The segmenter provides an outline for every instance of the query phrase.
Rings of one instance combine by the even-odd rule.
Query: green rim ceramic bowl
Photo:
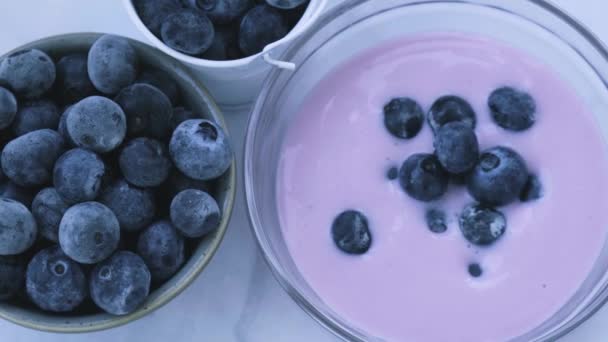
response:
[[[223,214],[220,226],[215,232],[203,238],[193,250],[191,256],[182,267],[178,273],[160,287],[153,291],[142,306],[136,311],[126,316],[114,316],[100,312],[95,314],[81,315],[69,315],[48,313],[29,307],[21,307],[6,303],[0,303],[0,317],[25,327],[45,331],[63,333],[74,333],[98,331],[123,325],[143,317],[167,303],[188,287],[205,268],[217,250],[226,232],[233,207],[236,190],[236,168],[234,160],[228,171],[218,179],[215,194]],[[222,114],[205,87],[191,75],[189,70],[178,61],[143,43],[129,39],[138,54],[141,64],[153,67],[164,71],[171,75],[180,87],[182,99],[194,112],[201,113],[205,118],[213,120],[228,131]],[[102,34],[94,33],[75,33],[44,38],[19,47],[7,53],[7,55],[15,51],[32,48],[43,50],[56,60],[58,56],[74,52],[86,52],[93,43]]]

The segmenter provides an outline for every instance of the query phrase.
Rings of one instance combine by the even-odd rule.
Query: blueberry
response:
[[[371,246],[372,242],[372,236],[369,227],[368,221],[365,215],[358,211],[352,210],[348,210],[343,212],[334,219],[331,229],[332,238],[336,246],[345,253],[352,254],[363,254],[367,252]]]
[[[135,50],[126,38],[106,34],[97,39],[89,51],[87,65],[89,77],[94,86],[101,92],[107,94],[116,94],[123,88],[134,82],[138,73],[138,58]]]
[[[395,98],[384,106],[384,124],[388,131],[395,137],[403,139],[409,139],[415,137],[420,131],[424,122],[424,116],[422,108],[413,100],[409,98]]]
[[[387,175],[386,175],[389,180],[396,180],[399,176],[399,168],[395,167],[392,167],[387,171]]]
[[[158,69],[147,69],[142,72],[137,80],[137,83],[143,83],[151,85],[157,88],[163,92],[169,99],[174,106],[179,102],[180,96],[180,91],[178,86],[174,79],[170,75],[163,71]]]
[[[126,231],[139,231],[151,223],[154,218],[156,209],[154,194],[150,190],[142,189],[132,186],[122,179],[116,181],[105,189],[101,195],[99,201],[113,211],[117,218],[121,228]]]
[[[543,197],[543,187],[539,177],[531,173],[528,177],[526,182],[519,196],[520,200],[523,202],[528,202],[533,201],[539,199]]]
[[[478,204],[470,204],[465,207],[459,218],[460,229],[466,240],[475,245],[480,246],[487,246],[491,245],[501,238],[505,232],[506,228],[506,218],[502,213],[492,208]]]
[[[184,239],[168,221],[162,221],[154,224],[147,228],[139,237],[137,244],[137,254],[141,256],[150,271],[152,278],[156,281],[163,281],[173,276],[178,270],[184,262],[185,258],[184,251]]]
[[[228,60],[233,60],[242,58],[243,56],[240,50],[238,40],[238,30],[231,26],[227,27],[220,26],[216,27],[213,41],[208,49],[202,56],[204,59],[221,61]]]
[[[228,138],[221,127],[210,121],[201,119],[199,120],[188,120],[179,125],[174,132],[169,147],[171,155],[177,167],[186,175],[191,178],[201,180],[207,180],[219,177],[232,165],[233,153]]]
[[[481,267],[478,263],[472,263],[468,265],[468,271],[469,273],[472,277],[476,278],[480,277],[483,273],[483,271]]]
[[[269,5],[279,9],[293,9],[306,3],[309,0],[266,0],[266,3]]]
[[[137,138],[129,142],[120,153],[119,164],[123,175],[128,182],[136,186],[143,187],[155,187],[161,185],[167,178],[171,169],[172,165],[167,149],[163,144],[156,140],[148,138]]]
[[[157,88],[151,85],[143,83],[137,83],[123,89],[116,97],[115,100],[122,108],[126,117],[129,136],[138,136],[142,135],[164,140],[170,133],[171,129],[171,121],[173,114],[172,104],[167,96]]]
[[[193,119],[200,119],[201,117],[200,115],[196,114],[192,111],[183,107],[175,107],[177,108],[173,108],[173,116],[171,122],[172,130],[175,130],[182,122]]]
[[[3,87],[0,87],[0,129],[4,129],[10,126],[15,118],[18,108],[16,99],[12,92],[7,89]]]
[[[179,0],[133,0],[134,6],[144,25],[156,36],[160,36],[161,26],[166,17],[179,10],[182,8]]]
[[[0,61],[0,83],[6,83],[15,94],[21,97],[30,99],[39,97],[48,91],[52,86],[56,77],[56,68],[51,58],[45,52],[35,49],[23,50],[11,54]]]
[[[207,193],[199,190],[189,189],[181,192],[173,199],[170,209],[170,216],[173,224],[185,237],[196,238],[201,237],[217,229],[221,220],[221,216],[219,207],[216,201]]]
[[[13,255],[21,253],[25,251],[32,246],[35,241],[37,234],[37,226],[34,217],[26,207],[22,204],[13,200],[5,198],[0,198],[0,255]]]
[[[465,100],[457,96],[447,95],[449,96],[444,96],[435,101],[429,110],[427,119],[434,133],[437,132],[439,128],[447,123],[455,121],[461,122],[467,125],[471,128],[474,129],[476,125],[476,116],[474,111],[470,104]]]
[[[305,0],[303,4],[294,8],[286,10],[281,10],[281,14],[285,17],[290,29],[292,29],[298,24],[308,8],[309,0]],[[263,0],[259,2],[264,2]]]
[[[526,164],[522,157],[512,149],[505,147],[494,147],[482,153],[478,163],[469,176],[467,186],[470,194],[478,201],[482,203],[497,206],[505,205],[510,203],[519,197],[525,185],[528,178],[528,172]]]
[[[6,145],[2,153],[1,162],[4,174],[11,180],[18,185],[26,187],[41,186],[47,183],[51,180],[53,166],[55,162],[64,151],[64,142],[60,135],[55,131],[48,129],[44,129],[31,132],[26,134],[13,140]]]
[[[69,205],[60,197],[55,188],[45,188],[38,193],[34,199],[32,205],[32,213],[37,223],[38,229],[41,235],[51,241],[58,242],[58,232],[60,223],[63,216],[69,207]]]
[[[116,250],[120,237],[120,228],[118,220],[112,211],[104,205],[97,202],[85,202],[73,206],[66,211],[60,223],[59,232],[59,240],[62,250],[72,259],[80,263],[87,264],[93,264],[101,261],[107,258]]]
[[[75,144],[69,135],[66,124],[67,118],[69,112],[73,107],[71,104],[70,106],[66,107],[60,117],[57,131],[58,131],[64,140],[64,144],[71,146],[75,146]]]
[[[67,312],[72,310],[79,306],[87,296],[86,277],[79,264],[66,256],[59,247],[53,246],[42,250],[36,254],[30,262],[27,268],[26,279],[26,288],[28,296],[37,306],[46,311],[59,312]]]
[[[86,53],[74,53],[62,57],[58,62],[56,66],[57,78],[56,76],[55,87],[60,102],[65,105],[77,102],[96,93],[96,89],[89,79],[87,61],[88,57]]]
[[[240,49],[244,55],[249,56],[254,55],[260,52],[268,45],[283,38],[290,31],[285,20],[277,10],[267,5],[258,5],[251,9],[242,19],[240,24],[239,39],[239,45]]]
[[[32,188],[26,188],[19,186],[9,180],[4,182],[0,183],[0,197],[14,200],[20,203],[29,208],[32,204],[35,193]]]
[[[211,44],[213,40],[215,32],[213,24],[211,21],[203,12],[195,10],[182,10],[169,15],[163,22],[161,28],[161,36],[164,43],[171,48],[180,52],[191,55],[197,55],[201,54],[207,50]]]
[[[227,24],[244,15],[247,10],[253,6],[253,0],[193,0],[199,9],[204,11],[213,22],[215,24]]]
[[[57,129],[59,124],[60,116],[58,108],[51,100],[44,99],[25,102],[21,104],[12,125],[12,131],[16,136],[20,136],[30,132],[42,129]]]
[[[25,281],[26,265],[25,260],[20,256],[14,256],[0,256],[0,301],[6,301],[16,296],[22,289]]]
[[[203,191],[211,194],[213,189],[212,182],[197,180],[190,178],[185,175],[177,169],[173,168],[168,178],[156,192],[158,205],[157,208],[160,209],[159,215],[169,215],[170,206],[172,201],[177,194],[185,190],[192,189]]]
[[[447,227],[446,216],[445,212],[434,208],[427,211],[425,216],[428,228],[431,232],[439,234],[447,231]]]
[[[400,170],[399,178],[401,187],[406,191],[406,193],[415,199],[426,202],[435,200],[440,198],[447,190],[449,179],[448,173],[444,170],[436,156],[429,154],[414,154],[404,162]]]
[[[531,95],[523,91],[515,89],[511,87],[501,87],[492,92],[488,100],[488,105],[490,109],[493,119],[497,125],[507,130],[514,131],[522,131],[531,127],[535,122],[536,104]]]
[[[76,145],[100,153],[109,152],[121,144],[126,135],[127,125],[125,115],[120,106],[113,101],[107,98],[99,96],[92,96],[82,100],[73,106],[67,114],[66,123],[67,132]]]
[[[469,171],[476,165],[479,155],[479,147],[477,138],[473,129],[463,122],[451,122],[441,126],[436,133],[434,141],[435,153],[439,161],[446,171],[453,174],[461,174]]]
[[[105,173],[105,166],[103,161],[94,152],[78,148],[64,153],[59,159],[55,165],[53,177],[55,188],[63,200],[69,204],[73,204],[92,200],[96,198],[99,193],[102,179]]]
[[[115,315],[123,315],[128,314],[134,311],[143,304],[149,293],[151,280],[151,274],[142,258],[132,252],[124,251],[116,253],[109,259],[97,265],[92,271],[89,282],[91,297],[95,303],[99,307],[108,313]]]

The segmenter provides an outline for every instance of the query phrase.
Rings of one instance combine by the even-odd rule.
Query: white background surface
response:
[[[242,184],[240,184],[234,215],[224,242],[209,267],[185,292],[167,305],[141,320],[113,330],[81,335],[62,335],[45,333],[29,330],[0,320],[0,342],[140,342],[188,342],[193,341],[230,342],[272,342],[276,341],[303,342],[334,342],[338,341],[299,309],[275,282],[256,249],[245,214]],[[55,34],[75,32],[105,32],[118,34],[145,41],[125,13],[120,0],[0,0],[0,54],[32,40]],[[594,31],[604,42],[608,42],[608,2],[601,0],[553,0]],[[567,342],[593,342],[608,341],[608,306],[562,341]],[[239,166],[242,159],[243,137],[247,112],[225,112],[236,149]],[[328,0],[335,3],[343,0]]]

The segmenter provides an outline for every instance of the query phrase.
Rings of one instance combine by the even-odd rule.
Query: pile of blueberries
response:
[[[59,313],[95,312],[99,308],[115,316],[131,313],[142,304],[152,289],[166,281],[179,270],[202,237],[216,229],[221,221],[220,209],[214,197],[218,178],[228,170],[233,160],[232,150],[225,132],[216,124],[181,106],[180,89],[176,82],[165,72],[143,64],[129,41],[118,36],[104,35],[97,39],[89,50],[52,57],[38,49],[23,50],[10,54],[0,61],[0,135],[1,139],[0,178],[0,300],[22,305],[33,303],[42,310]]]
[[[204,59],[221,61],[239,59],[259,53],[268,45],[281,39],[289,33],[302,17],[310,0],[132,0],[138,15],[149,30],[169,47],[179,52]]]
[[[421,153],[410,156],[399,169],[393,168],[388,171],[387,177],[392,180],[398,179],[401,187],[410,197],[423,202],[437,201],[447,192],[449,183],[466,186],[470,194],[477,202],[467,205],[459,215],[459,225],[464,238],[474,246],[490,246],[503,236],[507,227],[507,219],[497,208],[518,200],[526,202],[542,198],[542,186],[538,177],[529,171],[525,161],[515,150],[504,146],[497,146],[481,152],[475,130],[477,120],[475,112],[469,103],[461,97],[449,95],[435,101],[425,117],[434,133],[434,154]],[[536,114],[536,102],[530,94],[512,87],[502,87],[492,92],[488,100],[488,108],[494,123],[506,130],[519,133],[534,126]],[[339,249],[350,254],[363,254],[371,247],[372,237],[367,219],[362,212],[350,210],[338,215],[332,226],[332,237]],[[384,123],[387,130],[395,137],[401,139],[413,139],[424,126],[425,116],[422,108],[414,99],[404,97],[392,99],[384,108]],[[432,207],[426,213],[427,226],[434,233],[444,233],[447,229],[446,212]],[[477,264],[469,264],[469,273],[476,278],[482,275],[482,268]]]

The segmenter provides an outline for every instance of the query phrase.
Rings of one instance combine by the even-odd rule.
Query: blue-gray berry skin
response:
[[[266,0],[266,3],[271,6],[275,7],[279,9],[293,9],[302,5],[303,5],[310,0]]]
[[[151,85],[143,83],[137,83],[122,89],[115,99],[116,103],[122,107],[127,120],[128,136],[145,136],[158,139],[163,139],[170,135],[171,131],[171,121],[173,113],[172,105],[168,97],[159,89]]]
[[[148,138],[137,138],[127,143],[121,152],[119,158],[119,162],[120,168],[125,179],[130,183],[139,187],[155,187],[161,185],[168,177],[172,167],[172,164],[166,146],[160,142],[156,140]]]
[[[492,92],[488,100],[488,106],[490,109],[492,117],[495,123],[504,129],[517,132],[526,130],[534,125],[536,118],[536,103],[534,99],[531,95],[524,91],[510,87],[501,87]]]
[[[186,175],[191,178],[201,180],[208,180],[216,178],[222,175],[230,167],[233,157],[233,152],[228,138],[222,128],[210,121],[200,119],[198,120],[188,120],[179,125],[174,132],[169,147],[171,156],[176,166]]]
[[[464,123],[473,129],[475,128],[477,119],[474,111],[470,104],[464,99],[460,97],[452,95],[448,95],[446,96],[442,96],[433,103],[427,115],[427,119],[431,128],[432,128],[433,132],[437,132],[439,128],[448,123],[456,121]]]
[[[205,59],[221,61],[228,60],[233,60],[242,58],[243,54],[240,50],[238,40],[238,27],[228,26],[221,26],[215,28],[214,38],[210,46],[201,57]]]
[[[179,87],[173,78],[169,74],[164,71],[157,69],[146,69],[141,73],[136,82],[137,83],[143,83],[151,85],[157,88],[163,92],[169,99],[173,105],[177,105],[180,99],[180,91]]]
[[[447,226],[446,215],[444,211],[437,209],[433,208],[426,211],[425,217],[427,225],[430,231],[434,233],[439,234],[443,233],[447,231]]]
[[[424,114],[422,109],[416,101],[410,98],[403,97],[401,98],[394,98],[384,106],[384,123],[387,130],[394,136],[400,139],[410,139],[416,136],[422,128],[424,123]]]
[[[67,151],[56,162],[53,175],[53,180],[56,190],[65,202],[69,204],[73,204],[93,200],[98,196],[102,183],[105,172],[105,165],[101,158],[93,152],[83,149],[78,148]]]
[[[39,99],[41,100],[36,100],[24,102],[20,105],[12,125],[12,131],[16,136],[20,136],[30,132],[42,129],[51,129],[56,130],[58,127],[60,116],[59,110],[53,101],[46,99]]]
[[[348,254],[360,255],[366,253],[372,245],[372,235],[369,228],[369,223],[367,217],[359,211],[353,210],[347,210],[337,216],[331,226],[331,236],[337,248]]]
[[[91,273],[89,284],[91,297],[96,305],[108,313],[115,315],[125,315],[131,313],[136,310],[142,305],[149,294],[151,281],[151,274],[142,258],[134,253],[126,251],[120,251],[105,261],[98,264]]]
[[[142,232],[137,243],[137,254],[141,256],[150,271],[153,280],[157,282],[166,280],[171,277],[177,272],[184,262],[185,258],[184,249],[184,239],[172,225],[167,221],[161,221],[152,225]]]
[[[493,244],[504,235],[507,225],[505,216],[500,212],[490,207],[478,204],[470,204],[465,207],[459,218],[460,229],[466,240],[475,245],[482,246],[488,246]]]
[[[171,203],[175,196],[179,193],[185,190],[192,189],[203,191],[209,193],[213,193],[213,182],[207,181],[196,180],[186,176],[176,168],[173,168],[167,180],[156,190],[156,196],[158,205],[157,207],[159,211],[157,216],[162,217],[169,216]]]
[[[33,199],[35,195],[35,188],[28,188],[22,187],[8,180],[0,182],[0,197],[14,200],[20,203],[29,208],[32,204]]]
[[[89,77],[94,86],[101,92],[105,94],[116,94],[123,88],[133,83],[137,77],[138,71],[138,57],[135,50],[126,38],[106,34],[100,37],[91,47],[89,51],[87,65]]]
[[[199,119],[202,117],[191,110],[183,107],[176,107],[174,108],[173,109],[173,116],[171,122],[172,130],[175,130],[179,125],[185,121],[193,119]]]
[[[32,203],[32,213],[36,221],[40,235],[53,242],[58,242],[58,232],[60,223],[63,216],[69,207],[57,192],[55,188],[45,188],[37,194]]]
[[[179,0],[156,0],[152,1],[148,0],[133,0],[133,4],[140,18],[144,24],[151,32],[157,36],[160,36],[161,25],[167,16],[181,9],[182,7]]]
[[[79,263],[88,264],[95,264],[109,257],[117,249],[120,238],[120,228],[119,223],[114,213],[106,206],[97,202],[84,202],[76,205],[68,209],[65,213],[61,221],[59,229],[59,242],[62,249],[68,256]]]
[[[241,21],[239,33],[239,46],[244,55],[249,56],[254,55],[262,51],[268,45],[283,38],[289,32],[289,28],[285,19],[277,10],[267,5],[258,5],[248,11]]]
[[[148,189],[141,189],[131,185],[121,178],[105,188],[100,197],[99,201],[113,211],[117,218],[122,230],[131,232],[140,230],[146,227],[153,221],[156,211],[156,207],[154,195],[152,191]]]
[[[4,83],[8,85],[12,91],[14,91],[17,96],[30,99],[39,97],[48,91],[52,87],[56,77],[56,69],[53,61],[45,52],[35,49],[23,50],[11,54],[0,61],[0,83]]]
[[[26,262],[22,256],[14,255],[16,256],[0,256],[0,301],[6,301],[16,296],[22,289],[25,282]]]
[[[427,154],[414,154],[407,159],[401,167],[399,175],[400,185],[408,195],[417,200],[427,202],[437,200],[446,193],[449,181],[449,174],[443,168],[435,155]]]
[[[202,11],[185,9],[174,13],[165,18],[161,27],[161,37],[164,43],[169,47],[180,52],[191,55],[198,55],[204,53],[212,44],[215,33],[213,24],[209,18]]]
[[[473,129],[463,122],[451,122],[444,125],[437,130],[434,141],[435,153],[439,161],[445,170],[453,174],[462,174],[471,170],[477,163],[479,156],[479,147],[477,138]]]
[[[69,105],[71,106],[66,107],[60,117],[57,132],[58,130],[59,134],[63,137],[65,145],[71,147],[75,146],[75,144],[72,140],[68,133],[66,123],[69,112],[73,106],[74,105]]]
[[[4,174],[12,181],[18,185],[26,187],[42,186],[50,182],[52,178],[53,167],[56,161],[64,150],[64,142],[62,137],[56,131],[48,129],[43,129],[28,133],[13,140],[6,145],[2,152],[1,163]]]
[[[79,264],[71,259],[61,251],[60,247],[54,246],[42,250],[36,254],[30,262],[27,268],[26,279],[26,290],[29,297],[37,306],[46,311],[57,312],[67,312],[71,311],[80,305],[87,296],[88,292],[85,275]]]
[[[0,129],[5,129],[11,125],[16,115],[18,108],[17,100],[13,93],[9,90],[3,87],[0,87]]]
[[[537,175],[530,174],[520,194],[520,200],[523,202],[528,202],[537,200],[543,197],[544,191],[542,183],[540,179]]]
[[[196,238],[201,237],[217,229],[221,220],[221,215],[219,207],[216,201],[207,193],[199,190],[189,189],[181,192],[173,199],[170,209],[170,216],[173,224],[185,237]]]
[[[56,68],[57,75],[55,85],[56,94],[61,103],[65,105],[77,102],[85,98],[96,94],[97,90],[91,82],[88,74],[87,61],[88,57],[86,53],[75,53],[63,56],[57,63]]]
[[[235,21],[246,13],[246,11],[252,7],[255,2],[252,0],[194,0],[190,2],[196,7],[206,13],[215,25],[221,25],[228,24]]]
[[[31,212],[22,204],[13,200],[5,198],[0,198],[0,255],[14,255],[22,253],[32,246],[36,239],[37,235],[37,224]]]
[[[126,135],[127,127],[127,123],[125,115],[121,107],[113,101],[107,98],[99,96],[92,96],[82,100],[73,106],[69,111],[66,118],[66,126],[68,134],[77,146],[101,153],[109,152],[119,146],[123,141]]]

